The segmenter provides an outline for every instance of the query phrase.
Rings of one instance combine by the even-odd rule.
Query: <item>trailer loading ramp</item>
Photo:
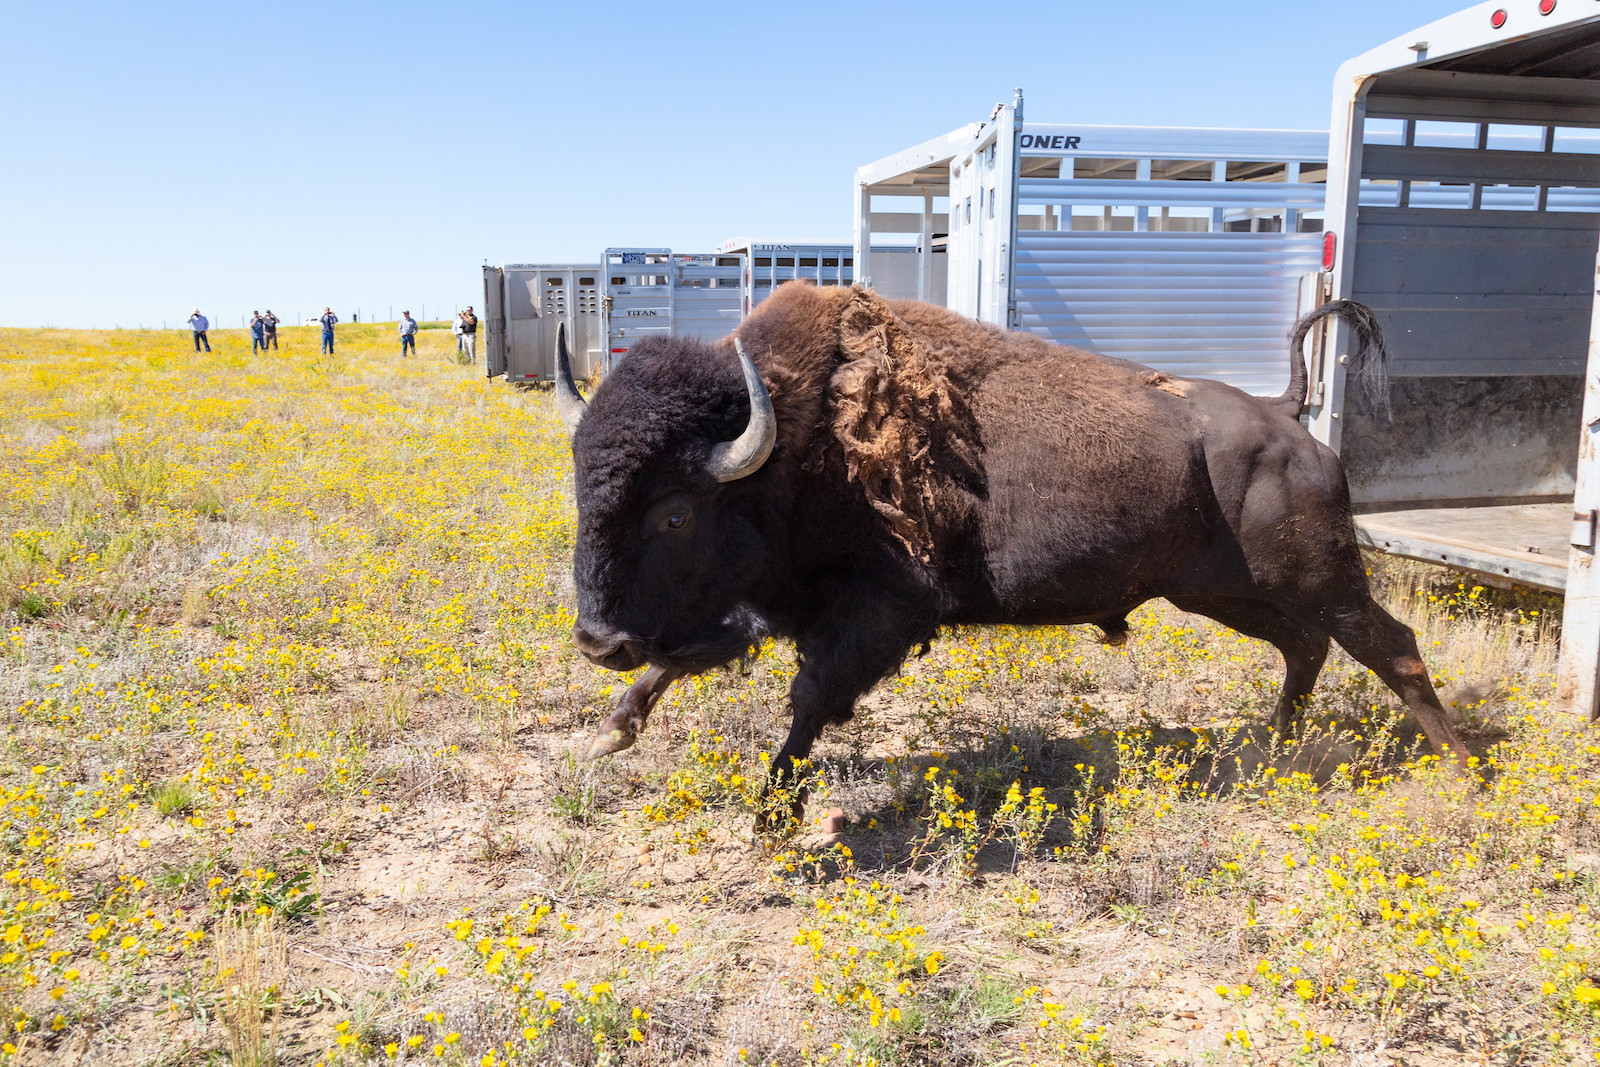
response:
[[[1356,514],[1355,521],[1361,546],[1406,558],[1441,564],[1486,576],[1490,581],[1514,582],[1556,592],[1565,591],[1573,508],[1570,499],[1545,503],[1522,503],[1495,505],[1402,507]]]

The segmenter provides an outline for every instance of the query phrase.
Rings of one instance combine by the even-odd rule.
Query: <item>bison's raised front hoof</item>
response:
[[[615,728],[602,732],[593,740],[586,757],[591,760],[626,750],[635,744],[635,736],[620,729]]]

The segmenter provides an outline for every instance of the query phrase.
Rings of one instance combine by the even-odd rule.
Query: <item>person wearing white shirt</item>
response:
[[[201,351],[202,342],[204,344],[204,350],[209,353],[211,351],[207,334],[209,322],[197,307],[188,321],[193,329],[194,345],[197,352]]]

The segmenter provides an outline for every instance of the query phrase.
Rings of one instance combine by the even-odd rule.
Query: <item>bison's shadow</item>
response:
[[[1268,789],[1295,789],[1311,794],[1401,773],[1409,761],[1426,752],[1426,741],[1408,720],[1384,723],[1315,722],[1291,738],[1279,738],[1265,722],[1224,729],[1159,726],[1135,730],[1099,730],[1065,738],[1043,739],[1024,730],[1008,730],[919,759],[824,758],[818,762],[830,785],[828,803],[841,806],[850,824],[844,838],[861,866],[882,869],[937,867],[959,861],[954,832],[928,835],[937,819],[937,804],[930,799],[929,770],[938,766],[937,781],[949,781],[967,810],[976,812],[981,846],[972,864],[977,877],[1007,874],[1029,861],[1084,859],[1105,847],[1108,801],[1121,792],[1125,808],[1159,798],[1192,800],[1260,799]],[[1055,805],[1049,827],[1023,855],[1014,834],[990,829],[1004,819],[1005,797],[1014,781],[1024,796],[1036,787],[1043,789],[1043,802]],[[1121,855],[1123,863],[1205,869],[1213,845],[1203,832],[1185,844],[1181,832],[1149,847],[1148,853]],[[1128,840],[1115,843],[1126,852]]]

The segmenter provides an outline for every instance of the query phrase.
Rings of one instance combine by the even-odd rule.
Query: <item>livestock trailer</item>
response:
[[[1182,374],[1216,378],[1258,394],[1278,393],[1287,383],[1286,335],[1299,310],[1317,295],[1302,283],[1320,267],[1328,134],[1322,131],[1156,128],[1024,123],[1020,92],[1013,104],[997,106],[987,122],[974,123],[860,168],[856,173],[854,249],[858,278],[887,295],[932,299],[968,316]],[[877,242],[887,234],[901,235],[917,250],[914,284],[880,280]]]
[[[603,365],[607,371],[618,363],[641,337],[663,334],[717,340],[733,331],[743,318],[743,276],[748,262],[743,254],[683,254],[664,248],[609,248],[603,253],[601,314],[604,343]]]
[[[553,381],[558,324],[565,323],[576,375],[587,377],[602,364],[604,348],[601,326],[600,264],[507,264],[499,267],[483,266],[484,297],[482,322],[485,338],[486,370],[489,377],[504,375],[508,382]]]
[[[784,282],[795,280],[807,281],[820,286],[854,285],[854,248],[849,242],[819,243],[753,241],[748,238],[734,238],[717,245],[717,254],[739,253],[746,256],[747,262],[743,286],[743,313],[747,314]],[[918,297],[916,286],[920,248],[908,245],[874,246],[872,253],[877,264],[877,284],[880,292],[895,297],[913,299]],[[934,274],[936,302],[943,303],[944,273],[937,268]],[[945,261],[942,254],[935,259],[940,269]]]
[[[1479,4],[1390,41],[1342,65],[1334,81],[1326,251],[1332,295],[1359,300],[1375,308],[1389,336],[1392,416],[1347,378],[1343,357],[1315,360],[1310,427],[1344,459],[1363,537],[1372,547],[1566,593],[1557,699],[1564,707],[1594,716],[1600,655],[1600,577],[1595,568],[1596,518],[1600,500],[1595,438],[1600,432],[1600,363],[1595,310],[1600,217],[1600,5],[1550,0],[1504,0]],[[1321,351],[1343,354],[1349,339],[1341,324]]]

